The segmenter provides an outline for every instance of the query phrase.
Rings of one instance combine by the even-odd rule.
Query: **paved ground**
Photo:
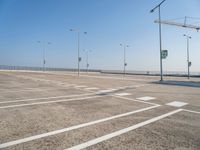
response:
[[[66,149],[73,150],[83,149],[94,150],[110,149],[153,150],[200,150],[200,87],[195,87],[165,84],[158,84],[159,77],[147,76],[128,76],[94,73],[81,73],[80,78],[74,72],[31,72],[9,71],[0,71],[0,149],[11,150],[19,150],[23,149],[28,150],[45,150],[49,149],[54,150],[62,150]],[[167,77],[166,80],[180,81],[189,82],[185,78]],[[198,84],[200,80],[199,78],[193,78],[192,81]]]

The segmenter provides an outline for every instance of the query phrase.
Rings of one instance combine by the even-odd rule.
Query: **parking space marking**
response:
[[[105,135],[95,139],[89,141],[73,147],[66,149],[64,150],[80,150],[102,142],[118,136],[134,130],[136,129],[144,126],[155,122],[160,120],[177,113],[183,110],[181,109],[177,109],[179,110],[175,110],[170,112],[157,117],[152,118],[143,122],[136,124],[127,128],[125,128],[121,130]]]
[[[86,88],[88,86],[82,85],[78,86],[75,86],[75,88]]]
[[[40,105],[45,104],[58,103],[62,102],[75,101],[83,100],[88,99],[97,98],[105,96],[103,95],[98,95],[96,96],[86,97],[80,98],[66,99],[68,100],[65,99],[53,101],[40,102],[34,103],[24,104],[14,105],[4,106],[0,107],[0,109],[11,108],[20,107],[27,106]]]
[[[111,95],[114,97],[121,98],[127,100],[139,102],[152,105],[158,105],[161,106],[158,104],[145,101],[138,100],[126,97],[121,96]]]
[[[50,99],[65,98],[72,97],[85,96],[94,95],[91,93],[86,93],[86,94],[72,95],[57,96],[51,97],[45,97],[39,98],[25,99],[16,100],[6,101],[0,102],[0,104],[10,103],[19,102],[35,101]]]
[[[155,97],[145,96],[146,97],[135,98],[137,99],[145,101],[147,101],[151,100],[156,99]]]
[[[132,94],[130,93],[117,93],[114,95],[121,96],[127,96]]]
[[[108,89],[106,90],[101,90],[97,92],[99,93],[108,93],[116,91],[118,89]]]
[[[93,87],[89,88],[85,88],[85,90],[96,90],[100,89],[96,87]]]
[[[20,144],[31,141],[46,137],[58,134],[65,132],[66,132],[77,129],[85,127],[96,124],[111,120],[116,119],[122,117],[123,117],[137,113],[145,111],[156,108],[156,107],[160,107],[157,105],[156,106],[152,106],[148,107],[133,111],[117,115],[105,118],[90,122],[81,124],[66,128],[58,130],[53,131],[46,133],[41,134],[29,137],[26,138],[13,141],[12,141],[5,143],[0,144],[0,148],[4,148],[19,144]]]
[[[165,105],[176,107],[182,107],[188,104],[188,103],[178,101],[175,101],[168,103]]]
[[[37,91],[44,91],[55,90],[57,89],[49,88],[44,89],[36,88],[26,88],[28,89],[17,90],[3,89],[0,90],[0,93],[6,93],[17,92],[21,92],[32,91],[30,92],[34,91],[32,92]]]
[[[195,111],[186,109],[183,109],[183,111],[190,112],[191,113],[200,114],[200,112],[199,111]]]

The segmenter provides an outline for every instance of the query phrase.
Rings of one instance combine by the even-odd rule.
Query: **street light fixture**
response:
[[[52,43],[50,42],[44,43],[46,42],[36,41],[40,44],[43,44],[43,71],[47,70],[46,69],[45,65],[46,63],[46,44],[50,45]]]
[[[86,71],[88,74],[89,62],[89,52],[92,52],[92,50],[84,50],[86,49],[82,50],[86,53]]]
[[[70,29],[71,32],[77,32],[78,40],[77,40],[78,54],[78,77],[80,73],[80,63],[81,59],[80,54],[80,49],[79,51],[80,47],[80,30],[76,29]],[[87,34],[87,32],[82,32],[85,34]]]
[[[189,39],[193,38],[192,37],[185,34],[182,36],[186,37],[187,41],[187,61],[188,75],[188,79],[190,79],[190,71],[191,63],[189,57]]]
[[[161,5],[167,0],[163,0],[163,1],[151,10],[150,13],[153,13],[158,7],[159,13],[159,32],[160,46],[160,75],[161,79],[159,80],[163,81],[163,75],[162,60],[162,37],[161,22],[161,8],[160,10]]]
[[[131,46],[124,44],[120,44],[121,47],[122,45],[124,52],[124,69],[123,73],[125,77],[126,71],[126,65],[127,67],[126,58],[126,48],[130,47]]]

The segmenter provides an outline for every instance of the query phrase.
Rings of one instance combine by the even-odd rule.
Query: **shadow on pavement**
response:
[[[183,81],[169,80],[166,80],[162,81],[157,81],[152,83],[163,84],[171,85],[182,86],[197,87],[200,87],[200,82],[190,81]]]

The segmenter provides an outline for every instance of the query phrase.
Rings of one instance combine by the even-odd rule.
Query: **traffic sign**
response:
[[[188,66],[191,67],[192,63],[193,62],[188,62]]]
[[[167,58],[168,54],[168,50],[162,50],[161,53],[161,58],[163,59]]]

